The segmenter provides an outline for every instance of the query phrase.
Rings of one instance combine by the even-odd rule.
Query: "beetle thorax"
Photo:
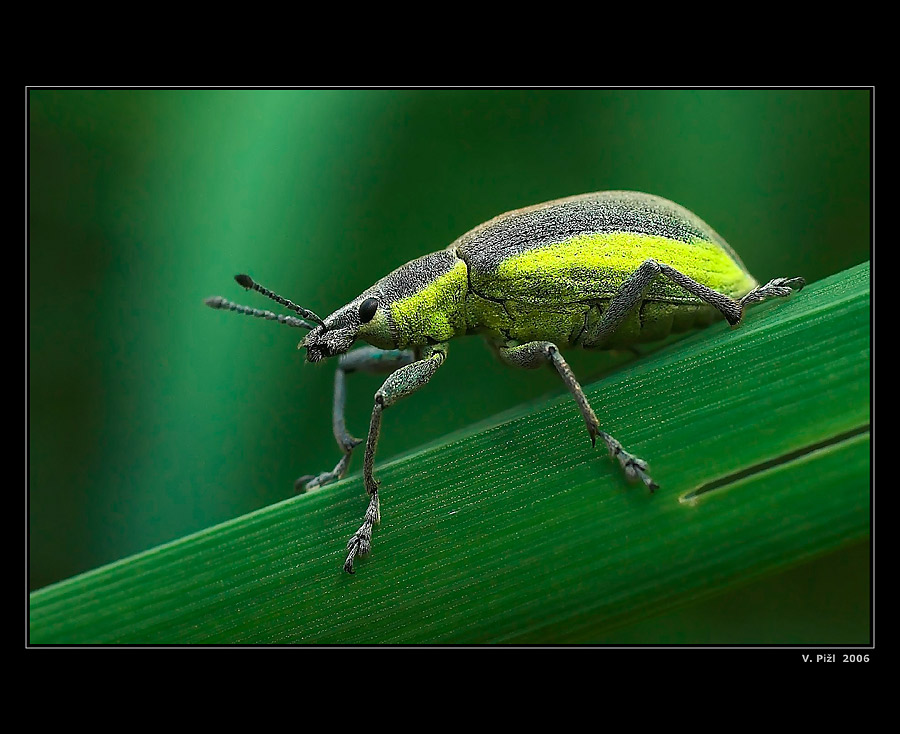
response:
[[[465,263],[450,251],[440,251],[409,262],[379,282],[389,313],[396,348],[407,348],[447,341],[466,332],[466,297],[468,289],[467,269]]]
[[[355,299],[326,318],[323,325],[314,328],[300,344],[300,348],[307,348],[307,361],[314,362],[347,352],[359,339],[382,349],[407,349],[446,341],[466,332],[466,297],[468,289],[466,264],[451,251],[439,251],[411,261],[383,278]]]

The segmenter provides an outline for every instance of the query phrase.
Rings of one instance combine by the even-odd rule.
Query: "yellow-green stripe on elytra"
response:
[[[460,261],[449,271],[437,277],[422,289],[410,296],[397,300],[389,305],[399,343],[406,346],[424,345],[430,342],[442,342],[466,333],[465,297],[467,290],[467,269],[464,262]]]
[[[552,291],[554,303],[560,303],[609,298],[614,296],[620,286],[646,259],[654,259],[670,266],[714,290],[734,298],[747,294],[758,283],[719,244],[699,239],[685,242],[660,236],[626,232],[612,232],[581,235],[512,255],[499,263],[496,272],[477,277],[476,290],[491,296],[533,302],[546,301],[548,289]],[[659,277],[650,284],[644,300],[699,301],[666,277]]]

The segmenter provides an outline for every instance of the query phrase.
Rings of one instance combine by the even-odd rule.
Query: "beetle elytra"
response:
[[[298,346],[306,349],[309,363],[337,356],[332,430],[343,456],[332,470],[296,480],[300,492],[344,477],[354,448],[365,442],[363,476],[369,502],[362,525],[348,542],[344,569],[352,574],[354,558],[370,552],[373,526],[380,521],[379,483],[374,476],[374,458],[384,410],[425,385],[444,362],[451,338],[480,333],[506,364],[529,369],[551,364],[569,389],[585,421],[592,443],[599,437],[630,480],[640,480],[652,491],[658,487],[649,474],[647,463],[626,451],[601,425],[560,350],[622,348],[707,324],[720,317],[737,327],[747,305],[774,297],[785,297],[804,286],[803,278],[775,278],[761,287],[726,241],[692,212],[668,200],[639,192],[609,191],[569,197],[504,213],[464,234],[444,250],[425,255],[398,268],[325,319],[264,288],[245,275],[235,276],[239,284],[268,296],[300,317],[287,316],[235,304],[219,296],[205,300],[208,306],[272,320],[309,331]],[[344,423],[345,376],[357,371],[390,374],[376,394],[366,441],[351,436]],[[369,345],[349,351],[360,339]]]

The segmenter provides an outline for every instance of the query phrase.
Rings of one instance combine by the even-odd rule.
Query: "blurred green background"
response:
[[[642,190],[671,198],[699,214],[733,245],[758,280],[803,274],[811,282],[868,259],[870,234],[870,94],[869,90],[613,91],[213,91],[30,90],[29,349],[30,588],[37,588],[288,497],[296,476],[330,469],[339,457],[329,426],[333,364],[305,365],[296,345],[303,332],[203,307],[210,294],[275,311],[275,304],[237,287],[232,275],[245,271],[271,289],[325,316],[401,263],[445,246],[463,232],[503,211],[567,195],[614,188]],[[544,393],[564,390],[553,373],[508,370],[494,361],[479,339],[454,342],[448,364],[422,393],[394,407],[386,417],[378,454],[381,461]],[[364,436],[377,377],[351,377],[347,418],[351,432]],[[606,355],[567,355],[584,383],[603,371]],[[851,580],[866,566],[858,548],[836,565]]]

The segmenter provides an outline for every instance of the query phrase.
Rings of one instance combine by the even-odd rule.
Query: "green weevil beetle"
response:
[[[333,470],[298,478],[296,490],[304,491],[344,477],[354,448],[364,442],[348,433],[344,422],[345,376],[353,372],[390,373],[376,394],[364,451],[363,481],[370,500],[362,524],[349,540],[344,569],[352,574],[354,559],[370,552],[373,526],[380,521],[379,484],[372,473],[383,410],[427,384],[446,358],[449,339],[468,334],[481,334],[504,363],[529,370],[551,363],[570,391],[584,419],[593,445],[599,436],[631,481],[640,480],[652,491],[658,487],[648,473],[648,464],[627,451],[603,429],[560,349],[606,349],[627,347],[707,324],[722,316],[734,327],[740,323],[746,305],[773,297],[785,297],[804,286],[804,278],[775,278],[761,287],[725,240],[696,215],[674,202],[646,193],[608,190],[555,200],[502,214],[462,235],[446,249],[420,257],[395,270],[324,320],[240,274],[235,278],[242,287],[258,291],[298,314],[299,318],[242,306],[220,297],[206,299],[209,306],[276,321],[309,331],[299,344],[310,363],[338,356],[333,403],[333,432],[343,456]],[[370,345],[349,352],[359,339]]]

